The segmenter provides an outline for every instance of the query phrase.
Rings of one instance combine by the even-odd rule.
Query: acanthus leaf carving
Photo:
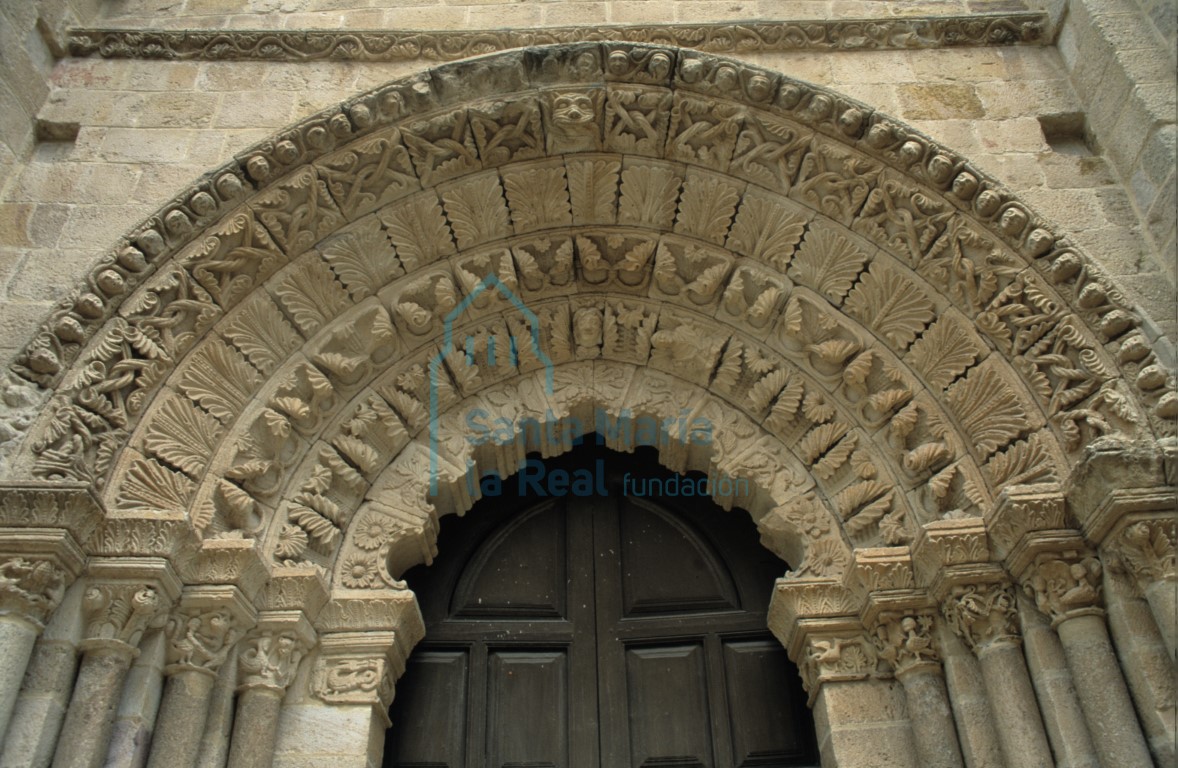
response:
[[[567,177],[573,220],[577,225],[596,224],[613,224],[616,218],[618,189],[620,181],[621,161],[612,157],[596,158],[592,157],[583,158],[571,157],[566,160]]]
[[[404,272],[391,243],[376,216],[365,218],[352,227],[324,241],[320,249],[324,258],[356,302],[374,294]]]
[[[848,313],[882,336],[893,348],[901,352],[905,351],[915,338],[923,332],[927,324],[936,314],[933,303],[918,286],[895,270],[882,267],[876,263],[867,271],[847,297],[844,306]]]
[[[572,211],[565,171],[562,165],[532,167],[503,173],[503,182],[510,208],[512,222],[516,235],[554,227],[572,225]]]
[[[695,171],[689,171],[680,197],[675,226],[676,233],[691,235],[718,245],[724,244],[737,207],[741,200],[741,189],[720,177]],[[800,239],[800,229],[796,233],[794,239]]]
[[[629,163],[624,165],[621,175],[621,198],[618,209],[618,224],[646,226],[661,230],[669,230],[676,213],[682,179],[674,169],[653,163]]]
[[[751,193],[744,196],[731,231],[727,235],[726,248],[762,262],[780,272],[784,272],[805,232],[806,219],[803,213],[785,200],[773,200],[764,195]]]
[[[223,428],[217,420],[198,408],[187,398],[171,395],[152,411],[152,418],[145,424],[144,447],[148,453],[157,457],[195,478],[202,472],[223,434]]]
[[[428,191],[407,198],[379,211],[377,215],[385,227],[389,238],[395,246],[397,254],[405,270],[410,272],[456,252],[453,238],[436,192]]]
[[[258,372],[245,361],[238,352],[219,340],[209,340],[189,356],[189,362],[179,379],[178,388],[221,422],[227,424],[239,414],[260,383]]]
[[[305,337],[310,337],[342,312],[352,306],[351,300],[326,263],[317,254],[312,253],[297,263],[292,265],[273,290],[277,300]]]
[[[849,238],[834,231],[832,227],[820,222],[814,222],[809,228],[788,270],[790,277],[799,283],[821,294],[835,305],[839,305],[855,283],[868,258],[867,253]]]
[[[115,506],[121,510],[141,510],[153,512],[174,512],[183,513],[187,511],[189,501],[195,489],[195,483],[186,476],[167,467],[152,459],[136,459],[122,477],[116,493]]]
[[[987,457],[1024,433],[1031,422],[1029,415],[1011,386],[993,367],[980,366],[975,368],[963,379],[952,386],[948,391],[948,402],[981,454]]]
[[[954,313],[942,313],[911,347],[905,360],[924,376],[925,380],[935,387],[945,389],[987,352],[986,347]]]
[[[247,299],[219,330],[225,338],[246,356],[251,364],[265,375],[272,374],[285,360],[288,356],[302,345],[303,340],[268,294],[257,292]]]
[[[442,188],[441,195],[449,222],[459,247],[463,249],[506,237],[511,234],[508,210],[499,176],[494,171],[465,177]]]

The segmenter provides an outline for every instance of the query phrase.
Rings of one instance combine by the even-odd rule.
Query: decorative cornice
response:
[[[451,61],[492,52],[537,45],[612,40],[673,45],[714,53],[756,53],[807,50],[879,50],[1030,44],[1044,42],[1048,18],[1044,12],[1024,12],[1007,14],[856,20],[753,21],[736,24],[579,26],[515,30],[428,31],[347,30],[193,30],[159,31],[132,29],[75,29],[68,32],[70,56],[167,60],[258,60],[282,62],[331,61],[387,62],[412,60]]]

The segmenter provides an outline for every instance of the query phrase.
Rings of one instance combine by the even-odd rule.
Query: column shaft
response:
[[[963,761],[944,680],[936,670],[930,666],[913,669],[899,676],[905,692],[909,719],[911,723],[919,765],[928,768],[962,768]]]
[[[1033,607],[1020,610],[1023,624],[1025,653],[1034,688],[1037,694],[1050,742],[1060,762],[1071,768],[1096,768],[1099,764],[1063,649],[1047,618]]]
[[[210,672],[186,667],[170,675],[166,682],[148,764],[149,768],[192,768],[196,765],[206,724],[215,677]]]
[[[1151,760],[1102,617],[1093,613],[1062,619],[1057,629],[1101,765],[1108,768],[1130,765],[1149,765]]]
[[[946,685],[950,698],[964,759],[968,766],[997,766],[1001,764],[1001,751],[991,715],[977,658],[966,648],[958,637],[950,630],[938,631],[937,640],[941,652]]]
[[[39,631],[38,627],[29,621],[10,615],[0,615],[0,648],[4,649],[0,656],[0,742],[3,742]]]
[[[278,730],[278,722],[285,691],[268,687],[253,687],[243,690],[239,695],[227,768],[268,768],[272,765]]]
[[[1144,590],[1145,596],[1172,659],[1178,660],[1178,580],[1164,578],[1151,582]]]
[[[1049,747],[1021,648],[1015,643],[1001,642],[981,648],[977,653],[1006,765],[1012,768],[1038,768],[1054,764]]]
[[[224,768],[227,762],[229,745],[233,726],[237,672],[236,649],[230,652],[228,660],[221,668],[210,694],[210,701],[198,757],[196,764],[197,768]]]
[[[53,768],[100,768],[106,757],[120,695],[133,658],[133,648],[116,641],[93,646],[84,654],[54,758]]]

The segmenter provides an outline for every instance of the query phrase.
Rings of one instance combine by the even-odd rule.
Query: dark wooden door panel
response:
[[[768,598],[783,565],[759,546],[755,527],[746,514],[722,512],[705,499],[669,505],[615,495],[608,498],[486,499],[463,520],[443,519],[436,562],[403,575],[419,597],[427,634],[398,684],[385,768],[772,768],[817,764],[813,737],[795,669],[765,627]],[[622,471],[639,467],[627,456]]]
[[[566,768],[569,764],[569,715],[568,656],[564,650],[540,651],[500,649],[489,653],[487,705],[487,768]]]
[[[668,768],[709,768],[713,767],[707,679],[704,650],[701,644],[627,648],[626,661],[628,712],[627,721],[633,766]]]
[[[565,517],[563,510],[553,505],[547,505],[522,514],[498,531],[478,549],[469,565],[465,568],[454,593],[451,616],[465,618],[565,618],[567,601],[566,538]]]
[[[415,684],[397,689],[398,709],[413,714],[402,722],[396,719],[392,726],[397,732],[397,765],[409,768],[466,768],[467,711],[468,653],[463,650],[423,650],[412,655],[408,661],[406,674]]]
[[[685,521],[649,503],[622,499],[618,506],[618,537],[620,541],[620,570],[624,617],[737,610],[740,606],[735,584],[718,553]]]
[[[728,703],[728,722],[732,732],[733,763],[736,768],[795,765],[797,760],[806,756],[807,745],[799,729],[788,725],[805,720],[798,708],[802,705],[789,686],[780,685],[780,681],[789,679],[792,669],[786,653],[777,640],[767,639],[728,641],[722,644]]]

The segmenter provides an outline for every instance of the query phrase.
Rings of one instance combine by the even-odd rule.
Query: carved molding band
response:
[[[76,29],[69,32],[70,55],[115,58],[182,60],[350,61],[381,62],[412,60],[451,61],[501,50],[547,44],[618,40],[630,42],[667,44],[709,52],[740,52],[753,53],[804,50],[879,50],[1038,43],[1044,39],[1048,16],[1040,12],[867,20],[821,20],[673,25],[622,25],[610,27],[563,27],[523,30],[389,32],[382,30],[349,31],[183,30],[168,33],[126,29]]]

